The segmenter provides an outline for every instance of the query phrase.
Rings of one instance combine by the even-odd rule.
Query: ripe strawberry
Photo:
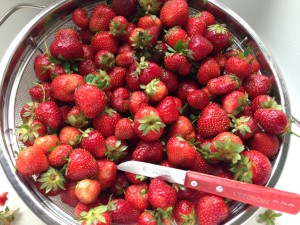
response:
[[[161,76],[160,80],[165,83],[168,89],[168,92],[171,93],[175,92],[178,88],[179,84],[179,80],[177,76],[172,72],[162,68]]]
[[[190,61],[189,60],[186,56],[179,53],[176,53],[168,55],[164,58],[164,65],[166,68],[166,69],[184,76],[189,75],[191,72],[193,67]]]
[[[145,11],[145,14],[154,14],[154,15],[158,13],[161,9],[163,5],[164,1],[162,0],[139,0],[139,4],[143,11]]]
[[[215,225],[220,224],[224,221],[229,218],[230,214],[229,206],[228,206],[223,198],[219,196],[207,194],[205,194],[198,199],[195,206],[197,219],[199,224],[207,225],[205,224]]]
[[[244,116],[237,118],[231,117],[231,118],[233,122],[231,126],[232,126],[232,133],[233,133],[239,136],[241,139],[246,140],[250,139],[250,138],[258,132],[260,131],[260,129],[256,121],[253,117],[249,116]]]
[[[195,61],[199,61],[209,55],[213,50],[213,46],[209,40],[208,40],[204,37],[200,35],[195,35],[191,37],[190,36],[190,40],[187,47],[188,47],[188,49],[192,51],[192,56]]]
[[[204,20],[200,17],[200,14],[197,14],[197,15],[190,17],[186,25],[186,30],[189,37],[196,35],[199,35],[204,36],[204,33],[206,29],[206,24]]]
[[[126,191],[125,196],[125,200],[130,203],[133,207],[141,211],[142,211],[149,208],[150,206],[149,202],[148,201],[148,184],[146,183],[141,183],[137,184],[134,184],[129,186]]]
[[[163,98],[167,96],[168,92],[167,86],[163,82],[158,79],[154,79],[151,81],[146,85],[140,85],[141,89],[144,89],[145,94],[149,97],[150,100],[157,102],[161,101]]]
[[[249,101],[247,93],[241,91],[235,90],[237,91],[233,91],[225,95],[222,100],[222,106],[226,113],[231,114],[234,116],[238,115],[241,111],[242,112],[245,107],[245,106],[249,104]]]
[[[214,166],[213,166],[205,160],[205,159],[198,151],[194,161],[193,165],[191,165],[190,170],[202,173],[211,174],[212,174]]]
[[[118,173],[114,184],[111,188],[112,193],[116,196],[120,196],[124,194],[125,193],[127,188],[130,186],[130,182],[127,177],[124,173]]]
[[[70,28],[68,27],[66,28],[62,28],[56,31],[55,34],[55,39],[78,39],[79,37],[79,36],[77,32],[74,28]]]
[[[66,178],[71,181],[78,181],[86,178],[90,178],[97,175],[98,171],[98,165],[95,159],[87,150],[78,148],[76,149],[75,149],[70,153],[69,160],[65,174]]]
[[[207,57],[203,59],[199,65],[197,75],[197,79],[200,84],[205,85],[209,82],[208,81],[219,76],[220,76],[220,67],[216,60],[215,59],[210,57]]]
[[[200,135],[206,138],[213,137],[218,134],[224,131],[227,131],[230,127],[230,120],[225,112],[219,105],[212,103],[210,104],[209,104],[203,109],[201,114],[197,122],[197,128]]]
[[[31,146],[23,149],[18,153],[18,156],[16,162],[16,168],[18,172],[19,173],[24,176],[30,176],[41,173],[45,171],[49,168],[49,163],[46,156],[43,151],[35,147]]]
[[[275,99],[268,95],[259,95],[252,100],[251,104],[251,108],[253,112],[261,108],[269,108],[281,110],[282,109],[281,105],[278,104],[275,100]]]
[[[53,100],[53,97],[51,87],[49,82],[44,82],[42,83],[37,83],[29,89],[29,93],[31,97],[34,101],[40,102]]]
[[[122,140],[127,140],[132,139],[135,135],[133,125],[133,121],[131,119],[127,118],[121,118],[117,123],[115,127],[115,135],[117,139]]]
[[[128,23],[127,19],[125,17],[121,16],[115,16],[110,22],[109,26],[109,30],[111,34],[118,38],[122,36],[126,35],[127,31],[126,30]]]
[[[4,206],[7,200],[8,200],[7,196],[8,192],[4,192],[0,194],[0,206]]]
[[[243,79],[247,77],[251,74],[251,67],[250,63],[249,63],[242,58],[238,57],[230,57],[227,61],[225,66],[225,70],[227,74],[233,74],[238,77],[238,78]]]
[[[132,63],[134,63],[134,62],[136,59],[135,55],[133,51],[129,51],[131,52],[118,53],[120,54],[116,55],[115,62],[116,62],[116,66],[129,68]]]
[[[116,180],[117,176],[117,165],[113,162],[105,158],[102,158],[97,160],[98,166],[99,166],[99,170],[97,175],[97,179],[100,184],[101,188],[101,190],[104,190],[113,186]]]
[[[208,11],[203,10],[202,12],[201,10],[199,17],[205,22],[206,26],[210,26],[211,25],[216,24],[216,19],[214,15]]]
[[[35,111],[36,118],[41,122],[45,124],[48,127],[55,129],[59,127],[62,121],[61,114],[60,110],[58,106],[55,102],[51,101],[46,101],[48,102],[41,102],[38,106]]]
[[[96,67],[99,69],[107,71],[115,66],[115,58],[113,54],[106,50],[99,50],[95,55],[95,59],[94,57]]]
[[[80,86],[75,90],[74,97],[75,104],[79,107],[82,112],[87,118],[92,119],[94,118],[100,113],[104,110],[106,104],[107,98],[104,92],[96,87],[90,84],[85,84]]]
[[[221,73],[223,73],[225,69],[225,64],[226,66],[227,59],[225,55],[226,54],[221,53],[217,53],[211,56],[216,60],[216,61],[219,65]]]
[[[105,143],[106,141],[106,150],[107,148],[106,154],[107,158],[112,161],[116,162],[121,159],[125,157],[128,153],[128,144],[123,140],[118,140],[115,136],[111,136],[107,138],[106,137]]]
[[[144,211],[139,215],[138,224],[141,225],[158,225],[156,216],[154,211],[146,210],[148,211]]]
[[[22,107],[22,108],[20,112],[20,116],[23,121],[25,120],[34,119],[35,119],[35,113],[37,106],[38,108],[39,103],[37,102],[29,102],[25,103]]]
[[[132,154],[132,156],[133,160],[146,162],[155,164],[161,162],[163,158],[164,154],[164,148],[161,141],[159,140],[155,140],[157,141],[139,141],[137,145]]]
[[[249,183],[257,184],[258,185],[262,185],[266,184],[269,179],[271,175],[272,170],[272,166],[268,158],[262,153],[256,150],[247,150],[249,151],[244,151],[242,154],[242,159],[235,165],[229,170],[234,173],[234,179]]]
[[[190,92],[189,93],[187,96],[187,101],[191,107],[192,107],[199,110],[203,109],[210,101],[210,99],[206,92],[202,90],[194,90]]]
[[[178,41],[181,41],[182,43],[186,43],[188,38],[188,35],[184,29],[180,27],[173,27],[167,31],[164,37],[166,44],[172,48],[175,49],[175,47]]]
[[[134,74],[139,76],[139,84],[146,85],[150,83],[153,79],[160,79],[161,75],[161,69],[158,64],[157,64],[153,62],[145,61],[144,58],[141,58],[141,60],[139,64],[138,63],[137,68]]]
[[[129,37],[129,42],[134,49],[138,49],[142,50],[145,49],[149,49],[156,43],[158,31],[158,27],[155,33],[155,35],[151,34],[149,29],[135,28],[130,32]]]
[[[48,159],[50,166],[55,167],[57,168],[62,167],[67,163],[67,160],[66,160],[69,156],[69,155],[73,149],[71,145],[67,144],[61,144],[63,145],[59,145],[53,148],[48,156]]]
[[[80,147],[88,151],[95,157],[101,157],[105,156],[106,150],[105,139],[99,131],[89,128],[83,132],[81,141],[80,142]]]
[[[158,112],[156,109],[150,106],[146,106],[144,107],[139,109],[135,115],[134,118],[134,128],[135,132],[139,137],[141,139],[145,141],[154,141],[159,139],[162,135],[164,130],[165,124],[162,122]]]
[[[168,135],[169,138],[174,137],[180,136],[186,140],[190,140],[194,138],[195,138],[195,133],[191,122],[187,117],[183,116],[179,116],[178,118],[170,127]]]
[[[91,43],[92,46],[95,52],[97,52],[101,50],[106,50],[113,54],[114,54],[117,52],[118,48],[118,42],[117,38],[107,31],[96,33]]]
[[[141,175],[133,173],[127,172],[125,172],[125,175],[127,178],[131,183],[132,184],[139,184],[146,180],[148,177]]]
[[[178,119],[179,115],[180,114],[174,99],[174,97],[170,96],[168,96],[159,102],[156,108],[163,123],[168,124],[170,124],[174,122]]]
[[[117,89],[118,88],[123,87],[125,82],[127,70],[126,68],[116,66],[114,67],[108,71],[107,72],[107,73],[110,78],[110,83],[111,91],[113,91]]]
[[[89,204],[95,201],[97,198],[101,190],[101,188],[100,183],[96,180],[87,179],[83,179],[78,182],[75,187],[75,194],[80,202],[84,203],[85,204]]]
[[[67,117],[66,119],[67,123],[74,127],[81,128],[85,127],[89,122],[88,118],[84,116],[82,112],[80,111],[79,107],[75,105],[68,111],[67,112]]]
[[[137,23],[137,27],[140,28],[144,29],[148,29],[152,27],[157,27],[159,31],[159,34],[162,30],[162,23],[158,17],[154,15],[146,15],[141,17],[140,17]],[[151,1],[153,0],[149,0]]]
[[[177,90],[177,97],[182,101],[187,101],[187,97],[190,92],[194,90],[198,90],[199,89],[198,84],[196,81],[192,80],[181,80],[181,81]]]
[[[250,100],[252,100],[256,97],[260,95],[264,95],[269,94],[271,87],[271,80],[267,76],[255,74],[251,74],[243,80],[243,86],[248,94]]]
[[[59,133],[59,139],[60,143],[65,144],[70,144],[72,146],[76,146],[80,143],[82,134],[80,130],[78,128],[69,126],[66,126],[62,128]]]
[[[229,43],[229,41],[231,37],[231,35],[225,24],[213,24],[215,25],[210,25],[206,30],[204,36],[206,38],[212,43],[214,52],[219,52],[225,48]]]
[[[176,26],[180,26],[184,27],[186,24],[189,18],[189,9],[188,5],[185,1],[177,0],[173,0],[165,3],[161,9],[160,14],[160,19],[162,22],[164,27],[166,28],[170,28]]]
[[[115,134],[115,127],[118,121],[122,118],[121,115],[111,108],[105,108],[105,110],[99,115],[95,118],[93,120],[93,128],[100,132],[103,136],[105,138],[106,138]],[[106,124],[106,126],[103,126],[103,124]]]
[[[194,163],[197,153],[195,148],[193,145],[183,138],[179,136],[175,137],[171,137],[168,141],[167,144],[167,156],[170,163],[175,166],[183,168],[188,168]]]
[[[150,184],[148,190],[148,200],[152,207],[156,208],[167,209],[168,207],[172,207],[175,205],[177,198],[176,190],[165,181],[161,180],[157,178],[153,178],[152,180],[151,178]]]
[[[138,110],[144,107],[149,105],[149,99],[145,93],[140,91],[135,91],[133,92],[132,92],[130,97],[129,100],[129,110],[134,116],[138,111]]]
[[[112,3],[112,9],[117,13],[115,14],[123,16],[127,18],[131,16],[135,13],[137,7],[138,1],[136,0],[129,0],[125,2],[122,0],[113,0]]]
[[[85,9],[81,8],[79,8],[75,9],[72,13],[72,20],[75,24],[77,26],[82,29],[85,29],[89,27],[89,18],[87,13]]]
[[[101,31],[108,31],[109,29],[109,24],[110,22],[116,15],[113,9],[110,7],[104,4],[100,3],[101,4],[97,4],[93,9],[90,18],[89,29],[94,33],[98,33]]]
[[[287,132],[288,127],[289,123],[288,119],[286,115],[283,111],[276,109],[269,108],[265,109],[261,109],[255,110],[254,117],[258,123],[266,133],[273,135],[279,135],[284,133]]]
[[[94,59],[93,60],[91,59],[87,59],[83,61],[81,61],[79,62],[78,69],[78,73],[82,75],[83,76],[85,76],[91,73],[97,69],[97,68],[95,64]]]
[[[98,205],[100,206],[92,207],[87,211],[89,212],[83,212],[78,219],[81,224],[84,225],[92,224],[95,225],[112,225],[112,220],[110,212],[108,211],[108,207],[105,205]]]
[[[59,139],[56,135],[53,135],[49,134],[44,136],[36,138],[34,141],[34,142],[33,146],[43,151],[44,153],[44,154],[48,155],[52,150],[54,148],[60,144]]]
[[[237,77],[234,75],[224,75],[219,77],[211,79],[207,84],[208,91],[212,94],[215,95],[223,95],[231,92],[238,89],[239,88],[241,84],[241,80]]]
[[[196,223],[196,219],[194,205],[195,204],[190,201],[186,200],[181,200],[177,202],[174,208],[174,212],[173,213],[175,220],[177,224],[186,224],[195,225]]]
[[[75,188],[76,184],[77,183],[68,181],[65,186],[66,190],[60,195],[61,199],[62,202],[72,207],[74,207],[80,202],[75,194]]]
[[[139,210],[135,209],[131,204],[123,199],[119,199],[119,198],[111,201],[108,206],[109,207],[112,218],[112,221],[117,224],[132,224],[137,222],[138,220],[139,214]]]
[[[45,54],[40,54],[35,57],[34,62],[34,68],[35,74],[39,81],[46,82],[51,80],[50,72],[49,68],[51,63],[48,54],[44,53]]]
[[[130,94],[129,90],[123,87],[120,87],[113,91],[112,96],[111,94],[110,101],[111,107],[117,111],[117,112],[122,113],[122,114],[127,112],[129,107],[129,102]]]
[[[254,55],[250,54],[246,57],[246,59],[251,65],[251,70],[253,74],[259,73],[258,72],[260,68],[260,65],[258,61],[256,59]]]
[[[63,75],[60,75],[55,78],[54,79],[51,83],[51,89],[54,97],[59,100],[67,102],[72,102],[74,97],[74,93],[77,88],[82,85],[85,84],[84,78],[80,75],[76,74],[67,74]]]

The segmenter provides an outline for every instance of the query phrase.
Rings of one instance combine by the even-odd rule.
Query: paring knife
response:
[[[124,171],[149,177],[162,179],[172,183],[180,184],[190,188],[221,196],[227,198],[253,205],[291,214],[297,214],[300,209],[300,195],[267,187],[242,182],[228,179],[191,171],[186,171],[178,169],[161,166],[153,164],[136,161],[128,161],[118,165],[118,169]]]

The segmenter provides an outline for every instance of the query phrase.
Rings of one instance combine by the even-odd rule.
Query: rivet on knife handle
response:
[[[185,182],[185,186],[195,189],[213,194],[219,195],[223,197],[242,202],[257,206],[275,210],[292,214],[297,214],[300,209],[300,195],[295,193],[288,192],[248,183],[241,182],[224,178],[217,177],[205,174],[202,174],[190,171],[187,171]]]

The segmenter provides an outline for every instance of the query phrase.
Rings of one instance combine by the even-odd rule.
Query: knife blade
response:
[[[245,203],[278,211],[293,214],[297,214],[300,209],[300,195],[296,193],[293,193],[267,187],[253,184],[246,183],[229,179],[218,177],[211,175],[190,171],[161,166],[149,163],[134,161],[128,161],[118,165],[118,169],[124,171],[149,177],[162,179],[172,183],[177,183],[196,190],[202,191]]]

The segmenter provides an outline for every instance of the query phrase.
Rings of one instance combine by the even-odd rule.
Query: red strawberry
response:
[[[160,19],[162,22],[164,27],[166,28],[170,28],[176,26],[180,26],[184,27],[186,24],[189,18],[189,9],[188,5],[185,1],[177,0],[173,0],[166,2],[161,9],[160,14]]]
[[[168,124],[175,122],[178,119],[179,115],[179,111],[175,102],[174,97],[170,96],[168,96],[159,102],[159,103],[156,108],[163,123]]]
[[[39,81],[46,82],[51,80],[50,71],[49,69],[50,67],[51,62],[50,62],[48,54],[44,53],[46,54],[40,54],[35,57],[34,62],[34,68],[35,74]]]
[[[245,106],[249,104],[249,101],[247,93],[240,91],[236,90],[238,91],[233,91],[225,95],[222,100],[222,106],[226,113],[231,114],[235,116],[242,112],[245,107]]]
[[[135,75],[138,75],[139,77],[139,84],[146,85],[152,81],[154,79],[160,79],[161,75],[161,69],[158,64],[157,64],[153,62],[145,61],[144,58],[141,58],[141,60],[137,67],[137,69]]]
[[[68,123],[68,114],[71,110],[73,108],[69,105],[64,105],[60,107],[61,115],[62,118],[61,127],[68,125],[69,121]],[[79,112],[79,109],[78,110]]]
[[[164,65],[166,68],[166,69],[184,76],[189,75],[191,72],[193,67],[191,63],[186,56],[179,53],[175,53],[173,54],[167,55],[164,59]]]
[[[112,136],[115,134],[115,127],[118,121],[122,118],[121,115],[111,108],[105,108],[105,110],[99,115],[95,118],[93,120],[93,128],[100,132],[103,136],[105,138]],[[106,124],[106,126],[103,126],[103,124]]]
[[[258,123],[266,133],[273,135],[279,135],[284,133],[287,132],[288,127],[289,123],[288,119],[286,115],[283,111],[276,109],[269,108],[265,109],[261,109],[255,110],[254,117]]]
[[[206,29],[206,24],[204,20],[200,17],[200,14],[198,14],[194,16],[190,17],[186,25],[186,30],[188,34],[189,37],[196,35],[199,35],[204,36],[204,33]]]
[[[214,166],[213,166],[206,161],[202,155],[198,152],[197,153],[197,154],[193,164],[190,169],[197,172],[209,174],[212,174]]]
[[[103,31],[96,34],[93,39],[91,44],[95,52],[97,52],[101,50],[106,50],[114,54],[117,52],[118,48],[118,40],[112,34],[107,31]]]
[[[114,184],[112,188],[111,189],[112,193],[116,196],[120,196],[124,194],[125,193],[127,188],[130,186],[130,182],[127,177],[124,173],[118,173]]]
[[[183,138],[179,136],[175,137],[172,137],[168,140],[167,145],[167,154],[169,162],[173,165],[179,167],[188,168],[192,165],[195,160],[197,153],[195,147],[190,143]]]
[[[190,106],[196,109],[200,110],[204,108],[210,101],[209,97],[205,91],[201,90],[194,90],[188,93],[187,100]]]
[[[226,56],[224,55],[226,54],[221,53],[217,53],[211,56],[216,60],[220,67],[221,73],[225,72],[224,71],[227,60]]]
[[[172,72],[165,69],[162,69],[161,77],[160,80],[165,83],[168,89],[168,92],[171,93],[175,92],[177,89],[179,85],[179,81],[177,75]]]
[[[78,217],[79,223],[80,221],[82,225],[94,224],[92,225],[112,225],[112,220],[110,212],[108,211],[108,207],[105,205],[98,205],[100,206],[93,207],[86,212],[85,211],[81,217],[81,213],[79,219]]]
[[[181,41],[182,43],[186,43],[188,38],[188,35],[184,29],[180,27],[173,27],[167,31],[164,38],[167,45],[174,49],[175,49],[175,44],[176,46],[177,42]]]
[[[154,36],[151,31],[151,34],[149,29],[135,28],[130,32],[129,37],[129,42],[134,49],[149,49],[156,43],[158,31],[158,27],[155,33],[157,34]]]
[[[93,9],[90,18],[89,29],[94,33],[96,33],[102,31],[108,31],[109,29],[109,24],[110,22],[116,15],[113,9],[110,7],[104,4],[97,4]]]
[[[224,24],[213,24],[215,25],[211,25],[207,28],[205,33],[204,36],[206,38],[212,43],[214,52],[219,52],[226,47],[229,43],[230,37],[231,39],[231,35],[230,33]]]
[[[146,106],[144,107],[139,109],[135,115],[134,118],[134,128],[135,132],[139,137],[140,138],[145,141],[154,141],[159,139],[163,133],[165,125],[161,120],[158,111],[154,108],[150,106]]]
[[[139,184],[146,180],[148,177],[141,175],[133,173],[127,172],[125,172],[125,174],[128,180],[133,184]]]
[[[168,207],[172,207],[175,205],[177,198],[176,190],[166,182],[157,178],[153,178],[152,180],[151,178],[150,184],[148,190],[148,200],[152,207],[156,208],[167,209]]]
[[[122,0],[113,0],[112,3],[112,7],[114,11],[115,11],[117,15],[119,15],[123,16],[127,18],[134,14],[135,10],[136,12],[137,3],[139,1],[135,0],[129,0],[125,2]]]
[[[187,117],[183,116],[179,116],[177,120],[171,125],[169,130],[168,137],[175,137],[179,136],[185,139],[186,140],[190,140],[194,138],[195,138],[195,133],[191,122]]]
[[[51,101],[46,101],[48,102],[41,102],[38,106],[35,111],[35,114],[38,120],[43,123],[48,127],[55,129],[59,127],[62,121],[61,122],[62,119],[60,110],[58,106],[55,102]]]
[[[116,180],[117,176],[117,167],[115,163],[105,158],[102,158],[98,160],[97,161],[99,168],[97,179],[99,181],[101,188],[101,190],[104,190],[113,186]]]
[[[140,0],[139,3],[140,7],[145,11],[145,14],[157,14],[161,9],[163,5],[164,1],[162,0]]]
[[[126,30],[128,23],[128,22],[125,17],[121,16],[115,16],[110,22],[109,27],[110,33],[114,35],[114,36],[118,38],[122,36],[126,35],[127,31]]]
[[[98,165],[95,159],[87,150],[78,148],[72,151],[69,157],[69,160],[65,174],[68,180],[73,181],[78,181],[86,178],[90,178],[97,175],[98,171]]]
[[[83,76],[87,75],[91,73],[97,69],[96,64],[95,66],[94,58],[93,60],[91,59],[87,59],[83,61],[80,61],[79,65],[78,66],[78,73],[82,75]]]
[[[114,67],[115,65],[115,58],[113,54],[106,50],[99,50],[95,55],[95,59],[94,57],[96,67],[99,69],[105,70],[106,71]]]
[[[206,26],[210,26],[211,25],[216,24],[216,19],[214,15],[208,11],[202,10],[204,11],[201,11],[199,16],[206,24]]]
[[[187,47],[188,47],[188,49],[192,51],[192,56],[195,61],[198,61],[204,58],[210,54],[213,50],[213,46],[209,40],[208,40],[204,37],[200,35],[195,35],[191,37]]]
[[[51,89],[54,97],[59,100],[67,102],[71,102],[73,101],[75,89],[84,84],[85,84],[84,78],[80,75],[76,74],[66,74],[64,75],[60,75],[55,78],[54,79],[51,83]]]
[[[38,108],[39,103],[37,102],[29,102],[25,103],[22,107],[22,108],[20,112],[20,116],[22,120],[27,120],[36,118],[35,117],[35,113],[37,106]]]
[[[128,69],[116,66],[114,67],[108,71],[107,72],[107,73],[110,78],[110,82],[111,90],[113,91],[120,87],[124,86],[125,81],[126,77],[127,70]]]
[[[93,32],[88,28],[86,29],[82,29],[79,31],[79,35],[80,39],[83,44],[88,44],[88,45],[90,44],[93,37]]]
[[[80,202],[75,194],[75,189],[76,183],[74,182],[67,182],[66,185],[66,190],[60,195],[61,197],[61,201],[66,204],[72,207],[74,207]]]
[[[85,204],[89,204],[95,201],[97,198],[101,190],[101,188],[100,183],[96,180],[87,179],[83,179],[78,182],[75,187],[75,194],[80,202],[84,203]]]
[[[120,87],[113,91],[113,92],[110,98],[110,103],[112,108],[116,110],[117,112],[122,113],[126,113],[128,110],[130,102],[129,104],[130,93],[129,90],[123,87]]]
[[[229,170],[234,173],[234,179],[249,183],[253,183],[258,185],[262,185],[266,184],[269,179],[271,175],[272,170],[272,166],[268,158],[262,153],[256,150],[247,150],[249,151],[244,151],[242,154],[242,159],[235,165]]]
[[[93,119],[94,118],[100,113],[104,110],[106,104],[107,98],[104,92],[96,87],[90,84],[86,84],[79,86],[76,90],[74,94],[74,100],[76,104],[87,118]]]
[[[163,82],[158,79],[154,79],[151,81],[146,85],[142,85],[140,86],[143,90],[144,89],[145,94],[149,97],[150,100],[157,102],[161,101],[163,98],[167,96],[168,92],[167,86]]]
[[[123,140],[118,140],[115,136],[111,136],[107,138],[106,139],[106,150],[107,148],[106,154],[107,158],[112,161],[116,162],[121,159],[125,157],[128,153],[128,147],[127,143]]]
[[[220,67],[216,60],[215,59],[210,57],[205,57],[207,58],[203,59],[199,65],[197,75],[197,79],[200,84],[205,85],[206,85],[208,81],[219,76],[220,76]]]
[[[46,101],[53,100],[52,92],[50,84],[51,83],[45,82],[41,83],[38,83],[34,86],[29,89],[29,93],[31,97],[34,101],[41,102]]]
[[[238,78],[243,79],[247,77],[251,74],[251,67],[250,63],[249,63],[242,58],[238,57],[232,57],[228,59],[226,63],[225,68],[227,74],[233,74],[237,76]]]
[[[128,140],[134,137],[135,135],[133,125],[133,121],[128,118],[121,118],[117,123],[115,129],[115,135],[117,139],[122,140]]]
[[[141,211],[142,211],[149,208],[150,206],[149,202],[148,201],[148,184],[146,183],[140,183],[138,184],[134,184],[128,187],[125,194],[125,200],[130,203],[133,207]]]
[[[134,115],[138,112],[138,110],[144,107],[149,105],[149,99],[146,94],[140,91],[134,91],[136,92],[132,92],[132,93],[129,100],[129,108],[130,112]]]
[[[162,23],[158,17],[154,15],[146,15],[141,17],[140,17],[137,23],[137,27],[140,28],[144,29],[148,29],[152,27],[157,27],[159,29],[159,33],[162,29]],[[149,0],[151,1],[153,0]]]
[[[211,79],[207,84],[208,91],[212,94],[217,95],[223,95],[231,92],[238,89],[239,88],[241,84],[241,80],[235,76],[233,75],[226,75]]]
[[[81,141],[80,142],[80,147],[88,151],[95,157],[101,157],[105,156],[106,152],[105,138],[102,135],[99,131],[89,128],[83,132]]]
[[[44,136],[36,138],[34,141],[34,142],[33,146],[41,150],[47,155],[49,155],[53,149],[54,148],[60,144],[59,139],[56,135],[53,135],[49,134]]]
[[[177,97],[182,101],[187,101],[187,97],[188,95],[191,91],[199,89],[198,84],[196,81],[192,80],[181,80],[181,81],[177,90]]]
[[[49,168],[49,163],[45,154],[43,151],[35,147],[31,146],[23,149],[19,152],[16,162],[16,168],[18,172],[19,173],[24,176],[30,176],[41,173],[45,171]]]
[[[268,95],[259,95],[252,100],[251,104],[251,108],[253,112],[261,108],[271,108],[280,110],[282,109],[281,105],[278,104],[275,100],[275,99]]]
[[[59,145],[53,148],[48,156],[48,160],[50,165],[54,167],[63,167],[67,162],[67,160],[66,160],[69,156],[69,155],[73,149],[71,145],[67,144],[61,144],[63,145]]]
[[[250,138],[258,132],[260,131],[260,129],[256,121],[253,117],[249,116],[244,116],[237,118],[231,117],[233,122],[232,125],[232,132],[239,136],[241,139],[246,140],[250,139]]]
[[[139,215],[139,210],[135,209],[131,204],[123,199],[115,199],[110,202],[108,207],[112,209],[111,210],[112,221],[117,224],[132,224],[137,222]]]
[[[252,73],[256,73],[258,72],[260,68],[260,64],[259,63],[256,59],[254,55],[250,54],[246,57],[246,59],[251,65],[251,67]]]
[[[173,214],[175,218],[176,223],[179,224],[196,224],[196,219],[194,205],[195,204],[190,201],[186,200],[181,200],[177,202],[174,208],[174,210]]]
[[[139,225],[158,225],[156,216],[154,212],[149,210],[142,212],[139,217],[138,222]]]
[[[81,132],[78,128],[69,126],[66,126],[62,128],[59,133],[59,139],[60,143],[65,144],[69,144],[73,146],[75,146],[80,143],[82,133]]]
[[[132,156],[133,160],[146,162],[153,163],[158,163],[162,161],[164,154],[164,148],[160,140],[156,140],[158,141],[142,141],[138,142],[138,143],[132,154]]]
[[[199,224],[206,225],[216,225],[220,224],[224,221],[229,218],[230,214],[229,206],[227,205],[225,201],[222,197],[208,194],[205,194],[198,199],[196,203],[196,213],[197,219]]]
[[[116,60],[116,65],[120,67],[124,67],[129,68],[132,63],[136,60],[136,58],[134,54],[135,53],[131,51],[129,52],[119,53],[116,57],[115,62]]]
[[[203,109],[201,114],[197,122],[197,128],[200,135],[206,138],[213,137],[219,133],[223,132],[228,130],[230,126],[230,120],[225,112],[219,105],[212,103],[210,104],[209,104]]]
[[[0,194],[0,206],[4,206],[7,200],[8,200],[7,196],[8,192],[2,192],[4,193]]]
[[[271,80],[267,76],[255,74],[251,74],[243,80],[243,86],[248,94],[250,100],[252,100],[256,97],[260,95],[264,95],[269,94],[271,87]]]
[[[72,28],[68,28],[69,27],[65,28],[62,28],[56,31],[55,34],[55,39],[70,39],[68,38],[73,39],[73,38],[78,40],[79,36],[76,30]]]
[[[78,26],[80,28],[84,29],[89,27],[89,18],[87,13],[85,9],[81,8],[79,8],[75,9],[72,13],[72,19],[76,26]]]
[[[85,127],[89,122],[88,118],[84,116],[82,112],[80,111],[79,107],[75,105],[67,112],[67,123],[74,127],[81,128]]]

